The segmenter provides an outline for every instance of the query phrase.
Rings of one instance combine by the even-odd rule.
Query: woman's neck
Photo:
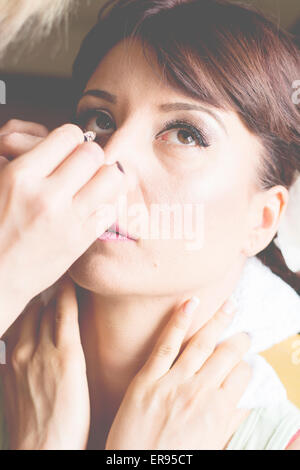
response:
[[[192,324],[186,336],[183,344],[212,316],[232,292],[240,276],[242,266],[232,271],[231,275],[226,275],[223,280],[216,285],[207,286],[182,296],[145,297],[141,296],[129,297],[105,297],[77,286],[77,291],[79,306],[79,320],[82,344],[86,361],[91,403],[91,429],[94,429],[95,438],[100,433],[101,423],[105,423],[108,432],[128,386],[131,381],[146,361],[154,346],[162,329],[172,315],[175,306],[180,305],[187,299],[193,295],[197,295],[200,299],[200,304],[196,310]]]

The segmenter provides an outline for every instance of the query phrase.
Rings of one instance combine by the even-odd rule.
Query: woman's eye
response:
[[[200,147],[204,148],[209,147],[208,141],[200,130],[189,122],[185,120],[183,121],[176,119],[166,123],[163,130],[159,135],[160,139],[169,144],[179,145],[189,147]],[[109,114],[101,110],[93,109],[89,109],[82,112],[76,117],[74,122],[80,126],[84,131],[94,131],[96,134],[96,141],[101,139],[107,137],[116,129],[113,121]],[[102,145],[106,142],[102,141]]]
[[[173,135],[176,134],[176,138],[170,139],[166,138],[170,133],[172,136],[172,131],[168,131],[168,132],[162,135],[161,139],[166,141],[170,141],[170,142],[175,144],[179,142],[186,145],[191,146],[196,146],[194,145],[189,145],[194,143],[195,141],[195,137],[190,133],[192,132],[182,129],[181,130],[177,130],[173,131]]]
[[[108,114],[102,111],[91,110],[87,110],[78,116],[76,120],[80,127],[84,128],[87,131],[94,131],[98,138],[105,136],[111,133],[115,128],[112,120]]]
[[[166,125],[166,130],[165,128],[160,138],[168,143],[187,146],[190,147],[208,147],[206,140],[200,131],[196,128],[188,123],[175,121],[170,123]],[[173,138],[168,138],[169,135],[174,136]]]

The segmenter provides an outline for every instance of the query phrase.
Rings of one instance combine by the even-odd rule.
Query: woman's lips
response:
[[[118,224],[114,224],[106,230],[99,238],[98,236],[98,240],[113,241],[134,241],[138,240],[127,232],[121,229]]]

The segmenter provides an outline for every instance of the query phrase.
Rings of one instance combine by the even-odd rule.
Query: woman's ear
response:
[[[254,256],[268,246],[276,234],[281,219],[286,209],[290,192],[283,186],[279,185],[266,190],[256,193],[253,197],[250,208],[249,213],[248,235],[242,251],[247,257]]]

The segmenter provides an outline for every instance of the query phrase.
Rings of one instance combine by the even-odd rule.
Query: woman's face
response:
[[[128,192],[126,201],[127,227],[128,232],[140,238],[136,241],[121,242],[97,240],[70,268],[69,273],[78,284],[87,289],[107,295],[114,294],[170,295],[191,292],[221,281],[234,266],[241,265],[245,259],[245,248],[249,233],[249,222],[248,217],[253,196],[257,191],[256,180],[260,149],[258,141],[244,126],[235,113],[222,111],[208,106],[179,92],[162,81],[159,68],[153,60],[154,71],[143,55],[140,42],[130,43],[126,40],[117,44],[103,59],[86,85],[85,92],[91,91],[80,99],[77,110],[82,126],[97,133],[98,142],[103,148],[108,163],[120,162],[136,188]],[[172,206],[187,218],[192,213],[193,229],[199,241],[198,246],[183,235],[175,238],[172,219]],[[163,228],[154,217],[155,209],[169,211],[171,222],[169,239],[162,239]],[[129,210],[134,206],[139,209],[136,213],[146,209],[149,217],[148,222],[159,232],[144,231]],[[187,106],[166,107],[176,102],[199,106],[190,111]],[[169,120],[179,120],[182,124],[166,126]],[[184,226],[179,223],[178,227],[184,235]],[[114,100],[107,94],[114,95]],[[105,95],[98,90],[106,91]]]

